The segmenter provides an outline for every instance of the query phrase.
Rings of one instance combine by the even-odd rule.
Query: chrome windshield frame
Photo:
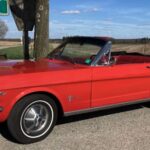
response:
[[[94,59],[91,64],[91,66],[97,66],[97,65],[100,60],[104,55],[109,53],[109,58],[108,62],[109,60],[108,65],[109,63],[111,58],[111,54],[112,42],[110,41],[108,41],[98,53]]]

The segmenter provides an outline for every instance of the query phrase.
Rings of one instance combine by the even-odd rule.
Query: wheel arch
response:
[[[13,106],[11,107],[13,107],[25,97],[29,96],[30,95],[41,94],[46,95],[54,100],[54,102],[55,102],[58,109],[58,116],[60,117],[64,115],[64,110],[62,105],[59,99],[56,95],[51,93],[52,92],[44,91],[33,91],[31,92],[27,92],[27,93],[23,95],[18,97],[17,101],[14,101],[16,102],[12,104]]]

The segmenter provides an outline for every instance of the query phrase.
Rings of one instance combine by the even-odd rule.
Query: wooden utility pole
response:
[[[49,48],[49,0],[36,0],[36,12],[35,25],[35,29],[34,46],[34,55],[36,60],[38,60],[44,57],[48,54]]]

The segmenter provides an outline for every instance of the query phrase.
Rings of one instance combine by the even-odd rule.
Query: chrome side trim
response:
[[[150,99],[143,99],[141,100],[140,100],[132,102],[128,102],[122,103],[111,105],[99,107],[92,108],[88,109],[80,110],[76,111],[66,112],[64,114],[65,117],[70,116],[81,114],[83,114],[93,112],[104,110],[115,108],[126,106],[131,105],[137,104],[141,104],[146,102],[150,102]]]

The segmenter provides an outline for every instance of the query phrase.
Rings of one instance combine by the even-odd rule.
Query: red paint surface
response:
[[[0,122],[5,121],[8,117],[10,112],[14,106],[22,97],[35,92],[46,92],[52,94],[57,97],[61,104],[64,112],[68,112],[73,111],[87,109],[93,107],[98,107],[126,102],[134,101],[147,98],[150,98],[150,69],[146,66],[150,66],[149,57],[137,56],[132,56],[132,60],[134,57],[134,62],[127,62],[124,56],[116,56],[117,61],[115,65],[109,66],[99,66],[95,67],[69,63],[71,62],[44,59],[40,61],[36,62],[27,61],[23,62],[11,61],[0,61],[0,91],[6,92],[6,95],[0,97],[0,106],[4,107],[4,111],[0,113]],[[72,101],[68,100],[69,95],[73,97]]]

